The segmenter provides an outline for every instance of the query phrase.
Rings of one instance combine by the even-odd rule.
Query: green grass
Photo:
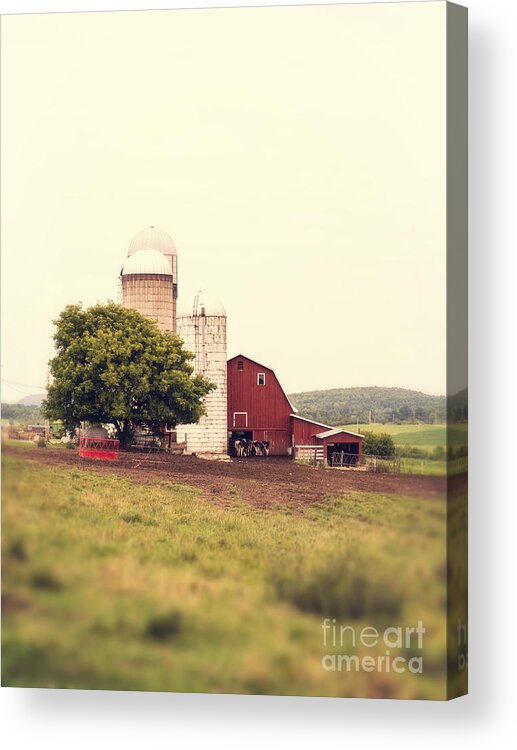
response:
[[[440,698],[444,696],[445,598],[445,501],[349,492],[308,508],[300,515],[291,510],[259,511],[243,503],[235,493],[226,498],[226,508],[210,503],[190,487],[163,481],[139,486],[121,478],[71,469],[41,467],[8,457],[3,464],[3,685],[20,686],[422,698]],[[415,625],[421,619],[427,628],[423,675],[323,671],[322,618],[327,616],[355,626]],[[362,650],[362,655],[386,652],[380,647]]]
[[[408,474],[414,474],[430,476],[444,476],[447,472],[447,464],[445,460],[435,460],[403,457],[400,460],[400,467],[401,473]]]
[[[26,441],[22,440],[6,439],[2,439],[2,445],[9,447],[13,447],[31,449],[37,447],[35,441],[31,440]]]
[[[39,448],[35,440],[24,440],[6,439],[2,439],[2,445],[4,446],[25,449],[30,449],[37,448],[40,450],[44,450],[47,448]],[[46,447],[50,447],[53,449],[69,449],[67,445],[56,439],[52,439]]]
[[[381,424],[359,424],[359,432],[369,431],[376,433],[388,433],[392,436],[396,445],[401,446],[409,445],[419,447],[428,447],[432,449],[437,446],[445,447],[447,440],[447,429],[445,424],[432,425],[422,424],[395,424],[391,423]],[[448,439],[450,445],[462,445],[466,443],[467,435],[467,424],[458,424],[449,427],[449,435]],[[355,424],[345,425],[345,429],[356,431],[358,426]]]
[[[447,443],[454,447],[466,445],[468,436],[468,428],[466,424],[456,424],[448,427],[444,424],[435,425],[419,424],[395,424],[391,423],[381,424],[376,423],[372,424],[358,424],[345,425],[344,428],[362,433],[368,431],[376,433],[387,433],[392,436],[396,447],[400,449],[414,447],[430,456],[436,447],[446,447]],[[447,470],[451,474],[466,470],[466,460],[454,460],[447,465],[446,460],[431,460],[431,458],[416,458],[402,457],[400,465],[401,473],[420,474],[434,476],[445,476]]]

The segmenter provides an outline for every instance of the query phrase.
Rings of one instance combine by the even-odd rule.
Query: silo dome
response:
[[[151,274],[168,276],[172,276],[172,271],[169,262],[164,254],[158,250],[148,247],[134,252],[128,259],[122,271],[122,276],[142,274]]]
[[[150,248],[159,251],[165,255],[170,256],[174,256],[178,254],[173,240],[168,233],[161,229],[152,226],[143,230],[136,234],[129,245],[128,256],[132,256],[136,252],[146,248]]]
[[[199,290],[192,301],[181,300],[178,307],[177,317],[186,317],[203,315],[207,316],[226,317],[226,312],[224,304],[216,297]]]

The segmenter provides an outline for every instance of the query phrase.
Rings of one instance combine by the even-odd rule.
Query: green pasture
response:
[[[412,446],[432,449],[437,446],[445,447],[447,443],[447,428],[445,424],[430,425],[426,424],[399,424],[389,423],[359,424],[344,425],[344,429],[362,433],[368,431],[376,433],[389,433],[397,446]],[[455,424],[448,427],[449,434],[448,439],[449,444],[454,446],[467,444],[467,424]]]
[[[2,446],[13,447],[24,449],[36,449],[37,447],[35,440],[22,440],[6,439],[2,439]]]
[[[42,467],[18,458],[6,457],[3,474],[3,685],[10,686],[416,698],[444,698],[445,657],[445,533],[446,511],[444,498],[416,498],[348,491],[295,513],[292,509],[258,510],[246,504],[234,488],[216,502],[206,500],[193,488],[164,481],[136,484],[122,477],[72,469]],[[422,619],[426,629],[423,674],[327,672],[321,666],[322,657],[329,652],[375,656],[385,654],[385,645],[369,648],[346,641],[342,647],[322,646],[322,621],[326,616],[353,627],[415,626]]]

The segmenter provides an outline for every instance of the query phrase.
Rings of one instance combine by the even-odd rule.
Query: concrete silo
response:
[[[175,333],[176,327],[176,302],[178,295],[178,263],[177,250],[173,240],[169,234],[163,230],[153,226],[151,226],[136,234],[133,238],[128,249],[128,257],[141,250],[148,248],[161,252],[166,257],[169,262],[172,273],[173,323],[173,330]]]
[[[169,260],[160,251],[149,248],[134,251],[128,259],[121,273],[122,303],[125,307],[131,308],[156,321],[161,331],[175,331],[175,301],[173,297],[173,276]]]
[[[192,303],[180,306],[178,312],[177,333],[184,342],[187,349],[195,355],[194,365],[196,374],[201,374],[217,385],[217,389],[206,396],[204,403],[206,413],[197,424],[177,426],[178,441],[186,440],[188,453],[204,453],[227,454],[227,319],[225,309],[221,302],[198,291]]]

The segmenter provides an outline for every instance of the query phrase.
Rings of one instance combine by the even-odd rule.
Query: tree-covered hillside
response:
[[[43,416],[39,407],[34,405],[1,403],[1,413],[2,419],[6,419],[15,422],[13,423],[30,424],[37,424],[42,422]]]
[[[356,387],[306,392],[291,394],[289,398],[303,416],[331,425],[349,424],[356,421],[360,423],[375,422],[410,421],[414,419],[429,423],[444,422],[446,418],[446,396],[435,396],[412,390],[400,388],[370,387]]]

